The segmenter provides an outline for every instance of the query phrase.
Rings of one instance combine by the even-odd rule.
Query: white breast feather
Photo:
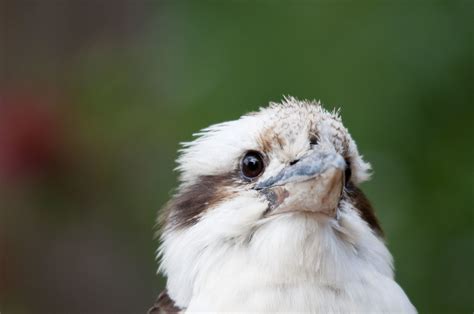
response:
[[[393,279],[392,258],[384,244],[353,211],[343,210],[337,226],[323,223],[316,224],[298,216],[276,218],[257,229],[250,242],[244,238],[239,245],[230,244],[234,236],[245,233],[238,228],[253,228],[252,221],[262,208],[252,208],[244,196],[223,205],[217,210],[221,215],[204,216],[200,223],[181,233],[174,232],[164,236],[161,270],[168,276],[168,291],[179,307],[187,308],[187,312],[285,312],[340,313],[354,312],[365,313],[415,313],[416,311],[402,290]],[[234,219],[228,219],[231,212]]]

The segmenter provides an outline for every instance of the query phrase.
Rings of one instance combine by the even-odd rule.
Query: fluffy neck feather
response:
[[[165,232],[161,249],[162,261],[160,270],[168,277],[168,288],[170,295],[180,307],[188,307],[192,298],[207,292],[217,297],[224,287],[231,284],[234,290],[253,289],[252,285],[258,285],[278,287],[311,281],[313,284],[327,286],[333,289],[343,289],[348,283],[368,281],[374,274],[393,279],[392,258],[381,239],[375,235],[369,227],[348,203],[343,203],[338,220],[319,220],[301,215],[283,215],[266,222],[259,227],[242,224],[228,225],[218,217],[205,217],[198,223],[186,229]],[[244,227],[251,237],[241,238],[232,235],[244,234]],[[227,204],[231,209],[233,204]]]

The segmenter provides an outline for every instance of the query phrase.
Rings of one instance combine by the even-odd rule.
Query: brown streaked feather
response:
[[[260,146],[260,148],[263,153],[268,153],[272,151],[274,145],[278,145],[281,149],[285,145],[285,141],[284,140],[280,135],[276,133],[271,129],[265,129],[260,135],[257,139]]]
[[[230,188],[234,185],[236,180],[235,173],[231,172],[226,174],[216,175],[202,176],[197,179],[195,183],[181,191],[168,203],[164,210],[164,214],[162,217],[162,221],[167,227],[178,228],[189,226],[195,224],[203,212],[229,197],[233,193]]]
[[[262,152],[267,153],[271,151],[273,143],[272,142],[272,138],[267,134],[263,135],[262,133],[258,139],[259,144]]]
[[[367,223],[372,229],[375,232],[380,236],[383,237],[384,235],[383,231],[375,214],[375,212],[371,204],[363,192],[350,181],[346,186],[346,192],[348,196],[349,200],[358,211],[360,215]]]
[[[153,306],[148,310],[147,314],[175,314],[180,312],[184,309],[182,309],[176,306],[174,302],[169,296],[166,289],[164,291],[160,293],[155,302]]]

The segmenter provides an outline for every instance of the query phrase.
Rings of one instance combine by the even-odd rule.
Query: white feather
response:
[[[278,216],[258,226],[253,223],[265,207],[263,202],[256,206],[253,197],[241,196],[210,211],[196,224],[182,232],[171,232],[163,236],[162,270],[168,277],[168,292],[180,307],[187,308],[187,312],[277,312],[345,313],[350,312],[370,313],[397,312],[412,313],[416,311],[402,290],[393,279],[392,259],[382,240],[375,235],[349,204],[345,204],[337,221],[320,221],[300,215],[284,215]]]

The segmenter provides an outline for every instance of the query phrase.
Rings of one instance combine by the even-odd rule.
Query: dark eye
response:
[[[318,138],[315,134],[311,134],[309,139],[310,141],[310,145],[313,146],[317,144],[318,142]]]
[[[346,185],[350,182],[351,176],[352,175],[351,166],[350,160],[346,159],[346,164],[345,177],[345,181]]]
[[[263,172],[264,168],[264,164],[263,159],[261,154],[255,151],[250,151],[246,153],[246,154],[243,158],[241,164],[241,171],[243,175],[247,178],[251,179],[256,177],[258,176]]]

